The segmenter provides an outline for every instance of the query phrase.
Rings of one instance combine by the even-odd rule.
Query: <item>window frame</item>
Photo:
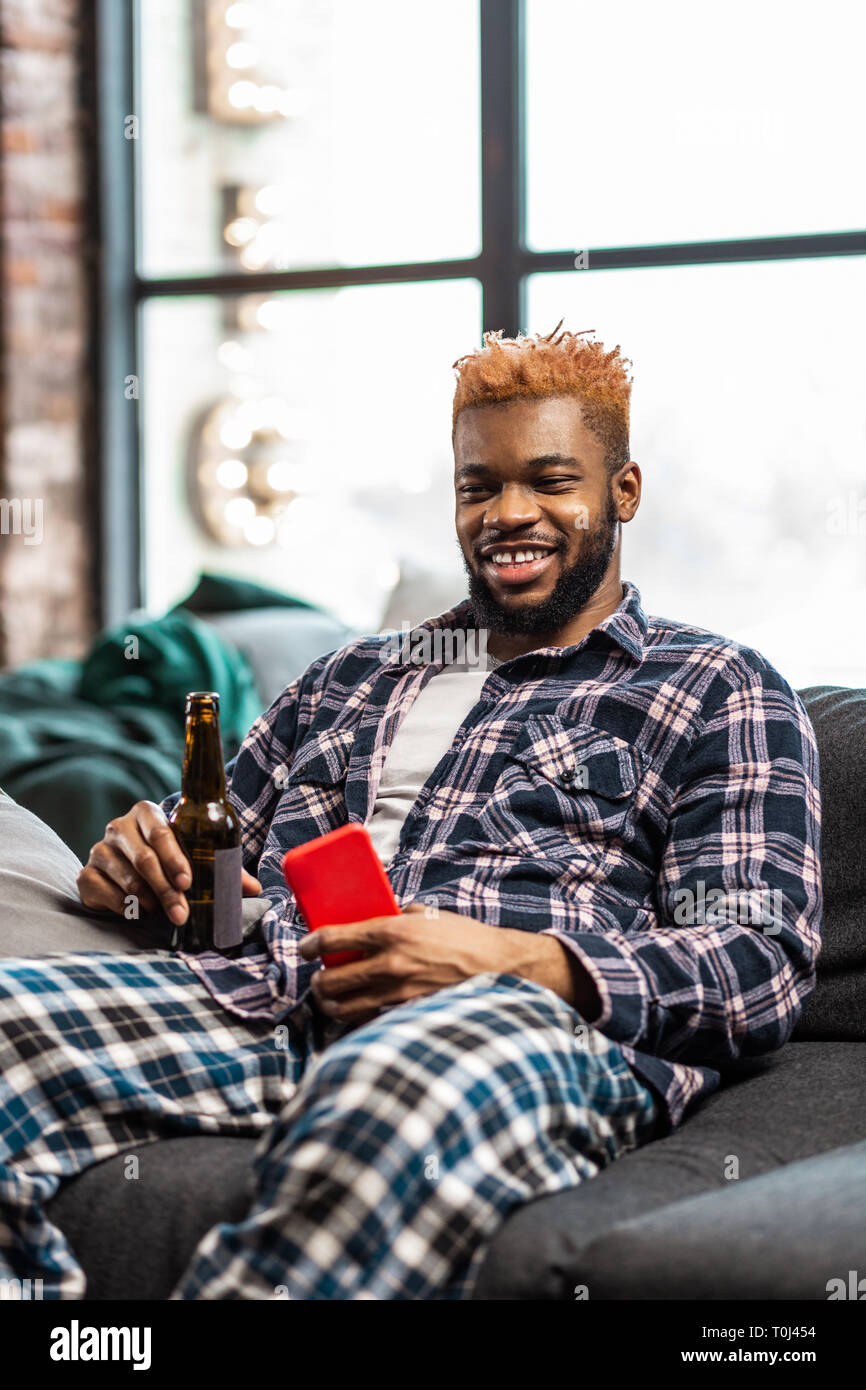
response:
[[[126,119],[137,112],[135,0],[96,0],[95,87],[99,138],[94,173],[94,221],[101,248],[92,302],[99,381],[95,447],[100,484],[96,518],[100,622],[113,624],[142,603],[140,391],[148,389],[141,379],[140,311],[153,297],[217,296],[467,278],[481,282],[482,331],[503,329],[509,337],[525,329],[528,277],[541,272],[574,272],[576,250],[538,251],[528,249],[525,236],[525,0],[478,0],[480,45],[481,247],[476,257],[419,263],[254,272],[223,272],[175,277],[141,277],[136,269],[138,239],[135,140],[128,138]],[[587,248],[587,275],[611,270],[866,254],[866,230],[611,248]]]

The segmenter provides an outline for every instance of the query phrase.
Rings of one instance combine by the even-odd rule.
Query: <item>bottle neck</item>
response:
[[[185,747],[181,789],[183,797],[194,802],[213,802],[225,799],[225,774],[220,734],[218,713],[211,705],[190,710],[186,715],[185,736]]]

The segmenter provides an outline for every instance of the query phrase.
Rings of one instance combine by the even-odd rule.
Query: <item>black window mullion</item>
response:
[[[99,475],[95,520],[100,623],[118,622],[142,601],[139,466],[139,370],[136,339],[135,274],[135,143],[127,118],[134,113],[134,25],[132,0],[96,0],[92,89],[95,95],[99,139],[93,171],[92,225],[100,249],[91,298],[98,405],[94,413],[95,451]]]
[[[866,254],[866,230],[840,233],[808,234],[731,240],[605,248],[583,248],[587,272],[594,270],[645,268],[808,258]],[[523,251],[519,266],[524,274],[575,270],[575,250],[543,252]]]
[[[228,271],[209,274],[153,278],[137,277],[134,286],[134,296],[139,301],[157,297],[175,297],[187,295],[224,295],[266,294],[290,291],[401,283],[480,276],[482,262],[480,257],[466,259],[352,267],[325,267],[291,271]]]
[[[510,337],[520,331],[524,317],[522,259],[524,235],[523,82],[523,0],[480,0],[481,108],[481,186],[482,238],[481,272],[484,331],[502,329]]]

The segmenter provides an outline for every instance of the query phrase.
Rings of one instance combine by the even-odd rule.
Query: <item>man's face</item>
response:
[[[618,515],[604,461],[604,447],[597,435],[584,425],[581,403],[575,397],[553,397],[465,409],[458,416],[454,442],[457,534],[469,578],[470,595],[478,624],[508,635],[539,635],[558,631],[580,612],[603,582],[619,542]]]

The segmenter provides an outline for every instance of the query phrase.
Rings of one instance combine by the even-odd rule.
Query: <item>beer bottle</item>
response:
[[[242,854],[239,817],[226,796],[225,775],[219,725],[218,694],[213,692],[190,692],[186,697],[185,748],[180,798],[168,821],[190,866],[193,881],[185,893],[190,911],[185,923],[173,926],[171,949],[194,953],[214,949],[228,956],[238,956],[242,944],[241,889]]]

